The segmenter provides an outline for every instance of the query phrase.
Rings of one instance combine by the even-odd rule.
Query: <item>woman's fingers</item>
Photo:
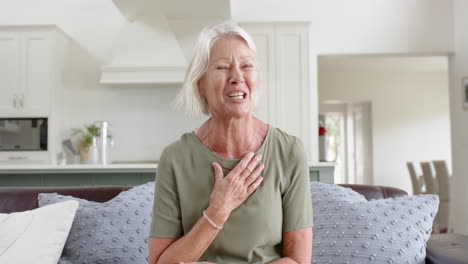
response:
[[[217,162],[213,162],[212,165],[214,170],[215,178],[215,183],[220,182],[218,181],[222,180],[224,175],[223,174],[222,168]]]
[[[258,165],[252,173],[246,178],[245,183],[246,186],[250,186],[259,176],[261,172],[264,168],[264,164],[263,163],[259,165]]]
[[[255,169],[260,161],[261,161],[262,155],[256,155],[256,156],[252,158],[246,167],[242,172],[240,175],[240,178],[244,178],[244,179],[251,175],[252,173]]]
[[[259,177],[248,187],[247,192],[249,197],[255,190],[256,190],[263,180],[263,177]]]
[[[254,154],[253,152],[249,152],[234,168],[231,172],[229,176],[232,177],[236,177],[240,175],[246,168],[249,164],[254,156]]]

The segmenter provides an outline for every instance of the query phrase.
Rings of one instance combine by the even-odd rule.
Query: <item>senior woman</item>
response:
[[[250,36],[239,26],[229,23],[207,26],[200,34],[194,49],[193,57],[187,71],[184,86],[178,98],[189,114],[207,114],[210,118],[193,132],[183,134],[180,139],[166,147],[161,156],[157,174],[153,218],[151,226],[149,245],[149,263],[188,263],[200,261],[206,263],[310,263],[312,243],[312,211],[309,184],[307,158],[300,140],[255,118],[253,112],[257,102],[259,77],[254,44]]]

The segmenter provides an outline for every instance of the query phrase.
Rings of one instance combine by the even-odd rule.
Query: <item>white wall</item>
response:
[[[468,164],[467,160],[468,154],[468,110],[464,110],[462,104],[462,89],[461,80],[463,76],[468,76],[468,36],[467,32],[468,24],[468,19],[466,12],[468,9],[468,1],[464,0],[454,0],[454,48],[455,52],[450,62],[450,107],[452,131],[453,180],[452,181],[451,222],[454,227],[455,232],[462,233],[468,235],[468,194],[467,190],[468,186]]]
[[[452,17],[452,1],[442,0],[356,0],[352,1],[346,0],[291,0],[287,1],[279,0],[235,0],[231,2],[232,18],[241,21],[311,21],[314,28],[314,37],[316,41],[317,53],[322,54],[378,53],[423,52],[445,52],[452,50],[453,42]]]
[[[373,161],[373,184],[398,187],[412,193],[411,181],[406,166],[407,161],[421,162],[442,159],[451,162],[449,100],[448,95],[448,72],[385,72],[354,69],[350,71],[345,71],[336,66],[336,70],[328,65],[327,69],[323,69],[319,60],[319,100],[336,100],[353,102],[366,101],[371,101],[372,105]]]
[[[403,53],[411,52],[422,53],[446,52],[452,49],[453,40],[451,19],[452,13],[451,1],[443,0],[358,0],[353,1],[341,0],[334,0],[322,1],[318,0],[317,12],[315,12],[316,30],[319,54]]]

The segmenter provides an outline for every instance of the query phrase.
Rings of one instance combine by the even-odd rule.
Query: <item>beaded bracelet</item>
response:
[[[206,214],[206,210],[204,210],[203,213],[204,218],[215,228],[218,230],[222,230],[223,228],[223,226],[219,226],[214,223]]]

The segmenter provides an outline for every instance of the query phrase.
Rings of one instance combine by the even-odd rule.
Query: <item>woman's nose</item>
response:
[[[245,82],[244,81],[244,80],[241,69],[237,66],[236,67],[232,67],[231,69],[229,81],[232,84],[236,84]]]

